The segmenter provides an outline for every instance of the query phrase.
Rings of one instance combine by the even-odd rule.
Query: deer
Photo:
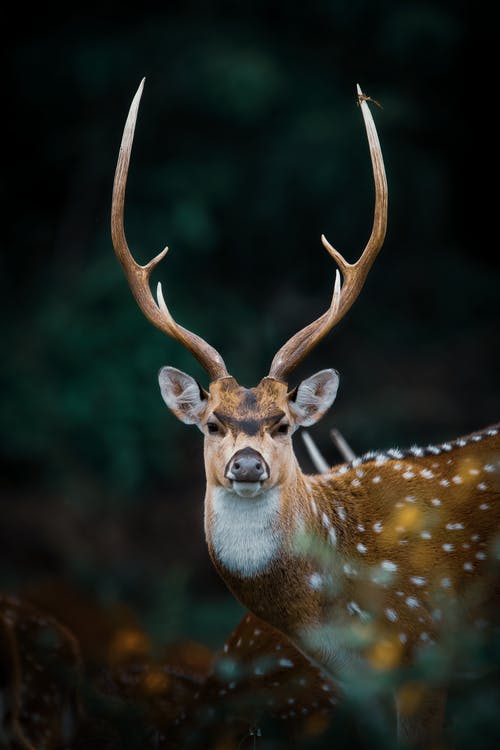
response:
[[[124,226],[125,192],[143,79],[130,105],[119,152],[112,195],[111,232],[114,249],[140,310],[155,327],[187,348],[206,372],[210,380],[208,389],[174,366],[163,366],[158,374],[161,396],[172,413],[185,424],[194,425],[203,433],[206,488],[204,503],[205,534],[211,561],[231,592],[250,612],[285,635],[296,648],[333,679],[340,695],[357,702],[361,685],[368,705],[376,704],[388,670],[396,675],[389,692],[395,738],[416,747],[443,737],[447,691],[453,670],[464,667],[459,633],[481,640],[497,626],[500,495],[500,424],[440,444],[373,451],[315,474],[304,474],[295,455],[291,436],[300,428],[312,426],[322,418],[334,402],[340,380],[336,369],[325,369],[290,387],[290,374],[346,314],[357,299],[386,236],[389,193],[380,143],[367,98],[358,85],[356,94],[367,134],[375,191],[372,231],[361,256],[352,264],[322,235],[322,244],[337,265],[331,301],[325,313],[293,335],[275,354],[268,373],[255,387],[245,388],[230,374],[221,355],[209,343],[174,320],[158,282],[156,300],[150,288],[150,275],[168,251],[167,247],[144,266],[136,262],[128,246]],[[402,675],[424,663],[427,654],[445,654],[451,668],[443,679],[420,680],[414,695]]]
[[[267,730],[268,723],[278,724],[283,735],[292,741],[324,735],[331,724],[337,702],[335,687],[328,676],[297,650],[285,636],[267,623],[248,612],[225,640],[222,648],[215,654],[209,675],[196,691],[191,700],[181,707],[172,725],[164,730],[163,735],[171,740],[174,729],[181,743],[179,747],[192,746],[187,739],[194,734],[201,740],[200,748],[213,747],[208,737],[213,737],[217,746],[240,748],[246,738],[263,736]]]

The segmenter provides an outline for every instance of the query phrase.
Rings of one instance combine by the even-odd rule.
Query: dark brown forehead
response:
[[[210,394],[213,400],[215,416],[234,431],[254,435],[263,429],[279,422],[287,414],[284,410],[287,389],[285,384],[271,378],[264,378],[256,388],[247,388],[240,386],[234,378],[224,378],[214,382],[210,386]]]

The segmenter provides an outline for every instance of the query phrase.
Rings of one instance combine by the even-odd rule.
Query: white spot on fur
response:
[[[211,494],[210,503],[212,512],[210,525],[208,510],[205,517],[205,525],[207,537],[212,545],[215,556],[227,569],[244,577],[250,577],[264,570],[277,555],[282,543],[282,537],[278,520],[280,505],[279,491],[275,488],[262,492],[258,496],[251,498],[242,498],[235,493],[224,488],[215,488]]]
[[[357,576],[358,572],[356,568],[354,568],[350,563],[346,563],[343,565],[343,569],[345,573],[345,574],[351,577]]]
[[[322,522],[325,528],[328,529],[331,527],[331,522],[325,512],[323,512],[322,515]]]
[[[404,644],[407,642],[407,635],[404,633],[400,633],[399,636],[398,636],[401,643]]]
[[[315,516],[316,514],[317,516],[317,507],[315,502],[312,498],[310,502],[312,510]]]
[[[416,597],[410,596],[405,600],[408,607],[413,608],[417,608],[419,605],[419,601]]]
[[[447,523],[446,525],[446,529],[451,530],[460,530],[464,528],[463,524],[461,523]]]
[[[441,479],[439,483],[443,486],[446,487],[450,485],[449,480],[445,479]]]
[[[484,552],[478,551],[475,556],[477,559],[482,560],[486,559],[487,556]]]
[[[470,562],[465,562],[463,565],[463,569],[467,571],[472,571],[473,569],[473,564]]]
[[[403,458],[403,454],[401,450],[400,450],[396,448],[392,449],[389,449],[387,452],[388,455],[393,458],[397,458],[399,459]]]
[[[381,481],[381,477],[378,475],[374,477],[373,476],[372,482],[375,483],[379,483]]]
[[[445,577],[441,579],[441,586],[444,588],[450,588],[451,586],[451,582],[450,578],[446,577]]]
[[[416,497],[414,496],[406,496],[405,499],[406,502],[412,503],[416,502]]]
[[[398,620],[398,616],[394,609],[390,609],[392,608],[387,608],[386,610],[385,608],[385,613],[388,620],[392,622],[396,622]]]
[[[358,543],[357,545],[357,549],[361,554],[365,554],[367,551],[367,547],[363,544],[362,543]]]
[[[393,572],[397,570],[397,564],[393,562],[388,560],[384,560],[383,562],[382,560],[381,566],[383,569],[388,571]]]
[[[383,526],[381,522],[375,522],[377,523],[373,524],[373,528],[376,533],[381,533],[383,529]]]
[[[346,521],[346,516],[344,508],[341,506],[337,506],[337,512],[341,520],[344,522]]]
[[[419,576],[414,576],[409,579],[415,584],[415,585],[420,587],[421,586],[425,585],[426,581],[425,577]]]
[[[309,578],[309,584],[311,588],[315,590],[319,590],[322,587],[323,583],[323,579],[320,573],[314,572]]]
[[[487,485],[483,482],[482,482],[477,485],[477,489],[481,490],[483,491],[487,489]]]
[[[427,469],[423,469],[420,473],[423,478],[428,479],[434,478],[434,474],[431,470]]]
[[[333,527],[329,530],[328,534],[330,542],[332,545],[336,545],[337,539],[336,533],[334,528]]]
[[[408,470],[403,473],[403,478],[408,479],[408,480],[413,478],[416,475],[410,470]]]
[[[441,452],[440,448],[436,447],[437,446],[428,445],[426,449],[427,451],[428,452],[434,454],[432,455],[437,455]]]
[[[294,662],[289,659],[285,658],[281,658],[278,662],[280,666],[288,668],[292,668],[294,666]]]
[[[479,505],[479,509],[482,510],[486,510],[490,507],[488,503],[483,503]]]
[[[355,479],[351,481],[351,486],[355,487],[359,487],[361,483],[359,479]]]
[[[454,547],[454,545],[450,543],[446,543],[442,545],[442,549],[447,552],[453,551]]]
[[[431,504],[434,504],[432,505],[437,506],[441,505],[441,500],[438,498],[434,498],[431,500]]]
[[[431,539],[432,537],[431,533],[429,531],[425,530],[421,532],[420,535],[422,539]]]

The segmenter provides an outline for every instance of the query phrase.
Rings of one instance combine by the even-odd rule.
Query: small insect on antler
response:
[[[143,267],[135,261],[128,247],[124,227],[124,207],[127,178],[137,116],[145,79],[143,79],[133,99],[125,125],[116,168],[113,190],[111,220],[112,239],[115,252],[124,270],[132,292],[141,310],[150,322],[169,336],[183,344],[195,357],[213,380],[228,376],[227,368],[220,354],[199,336],[186,329],[175,321],[169,311],[162,294],[161,284],[158,284],[158,303],[154,300],[149,283],[150,274],[168,252],[167,247]]]
[[[345,315],[357,298],[363,286],[369,271],[384,241],[387,224],[388,196],[386,176],[380,145],[375,125],[367,103],[368,99],[357,85],[358,100],[363,116],[369,144],[375,187],[375,202],[373,226],[369,240],[360,258],[353,264],[348,263],[344,258],[328,241],[323,234],[321,239],[324,246],[336,262],[343,276],[343,283],[341,287],[339,270],[336,271],[334,291],[330,307],[323,315],[290,338],[279,350],[272,361],[269,376],[286,381],[289,374]]]

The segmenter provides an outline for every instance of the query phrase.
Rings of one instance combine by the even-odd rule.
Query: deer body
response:
[[[498,583],[500,491],[500,442],[498,425],[443,445],[373,453],[313,477],[302,472],[293,451],[292,435],[298,428],[316,423],[334,402],[339,380],[335,369],[322,370],[289,390],[289,374],[349,310],[359,293],[384,240],[387,217],[387,185],[378,136],[365,98],[358,86],[358,98],[367,132],[375,184],[375,208],[372,232],[360,259],[351,265],[322,237],[323,244],[339,267],[330,306],[323,315],[290,338],[275,355],[268,375],[254,388],[243,388],[229,373],[220,354],[203,340],[174,321],[158,284],[158,301],[154,301],[148,278],[167,250],[142,267],[135,262],[126,243],[123,221],[126,179],[142,87],[142,83],[129,110],[116,170],[112,208],[112,232],[114,247],[140,308],[155,326],[187,347],[211,377],[208,392],[190,376],[172,367],[161,368],[159,379],[162,396],[168,407],[183,422],[196,425],[203,433],[206,476],[205,531],[212,561],[232,592],[251,611],[289,637],[300,650],[333,676],[347,692],[376,674],[418,663],[427,650],[445,642],[447,659],[458,657],[454,633],[465,630],[473,638],[495,623]],[[411,712],[397,693],[399,736],[412,742],[428,741],[439,736],[444,704],[443,684],[420,697]]]
[[[370,637],[362,650],[338,642],[314,644],[316,631],[333,623],[339,628],[358,624],[388,643],[387,658],[394,664],[409,663],[415,651],[435,642],[441,630],[453,627],[454,607],[461,602],[472,627],[482,629],[491,623],[488,598],[498,592],[487,587],[481,597],[474,582],[487,580],[500,523],[500,439],[497,426],[450,444],[397,453],[398,458],[382,453],[336,467],[324,475],[304,476],[297,465],[295,481],[278,490],[266,491],[249,505],[247,500],[228,497],[225,506],[218,505],[219,488],[208,486],[205,501],[207,542],[213,562],[235,596],[252,611],[288,635],[301,648],[339,677],[339,661],[342,670],[349,652],[370,654],[374,644]],[[314,541],[321,549],[319,559],[302,554],[301,536]],[[246,502],[245,515],[231,512],[230,504]],[[475,594],[474,608],[467,607],[467,595]],[[488,446],[478,453],[478,438]]]
[[[212,560],[225,582],[242,604],[286,634],[293,642],[338,677],[353,655],[370,654],[381,639],[387,646],[386,658],[394,664],[408,663],[416,650],[434,643],[441,629],[449,630],[457,607],[463,607],[472,627],[484,628],[489,620],[484,611],[492,589],[478,590],[475,581],[485,581],[494,561],[496,537],[500,528],[500,437],[498,425],[444,445],[371,453],[316,476],[303,474],[294,455],[290,437],[295,421],[302,422],[305,406],[300,388],[294,402],[287,398],[285,385],[267,378],[255,389],[243,389],[230,377],[211,387],[211,393],[198,404],[198,426],[204,431],[207,486],[205,501],[205,531]],[[251,495],[241,494],[230,477],[231,464],[242,450],[250,451],[265,468],[265,477]],[[366,632],[366,647],[353,646],[348,634],[343,641],[338,634],[353,625]],[[167,367],[160,376],[164,393],[180,375]],[[187,414],[181,394],[171,408],[184,420]],[[324,371],[319,382],[324,390],[326,378],[337,380],[334,371]],[[320,403],[318,415],[308,411],[307,421],[320,416],[325,405]],[[466,598],[474,594],[474,607],[470,607]],[[322,396],[332,398],[335,388]]]

